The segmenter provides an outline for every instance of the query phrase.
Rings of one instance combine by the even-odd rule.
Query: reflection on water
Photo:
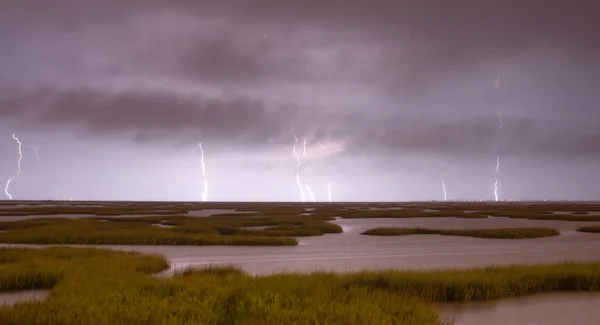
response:
[[[564,292],[532,295],[528,296],[480,302],[444,304],[438,306],[441,318],[454,319],[454,325],[564,325],[568,324],[587,325],[600,325],[600,292]]]
[[[30,290],[26,291],[20,291],[14,292],[0,293],[0,307],[13,305],[20,302],[31,301],[41,301],[47,298],[50,293],[50,290]]]

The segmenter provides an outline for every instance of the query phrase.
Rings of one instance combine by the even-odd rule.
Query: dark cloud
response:
[[[578,121],[563,121],[574,111],[588,119],[598,117],[596,84],[600,45],[596,13],[600,11],[598,1],[528,0],[487,1],[483,0],[363,1],[354,0],[302,1],[260,0],[204,1],[87,1],[59,0],[49,4],[23,0],[0,3],[0,41],[8,47],[0,66],[6,73],[0,77],[0,117],[28,124],[78,128],[94,135],[126,134],[140,143],[164,139],[190,141],[201,134],[219,141],[259,146],[288,139],[292,127],[298,132],[321,132],[323,137],[336,137],[351,143],[383,151],[456,153],[493,151],[497,109],[507,113],[503,139],[507,153],[597,154],[595,129]],[[121,87],[118,79],[176,82],[215,87],[221,95],[207,95],[199,91],[186,92],[172,85],[163,90]],[[503,77],[502,89],[496,89],[493,82],[500,73]],[[550,124],[536,119],[547,113]],[[528,79],[521,74],[538,75]],[[484,76],[488,86],[481,87]],[[555,126],[565,124],[560,131]]]
[[[243,16],[248,24],[258,21],[267,21],[279,25],[295,24],[296,28],[309,28],[327,31],[337,31],[337,39],[350,40],[359,39],[361,43],[381,50],[381,59],[377,68],[379,73],[391,72],[388,76],[391,86],[400,89],[428,85],[437,78],[446,74],[455,74],[457,69],[487,62],[513,58],[533,51],[558,52],[577,56],[578,60],[597,58],[600,48],[600,30],[597,25],[597,14],[600,10],[600,3],[593,0],[566,1],[562,0],[520,0],[498,1],[463,0],[449,2],[441,0],[407,1],[385,0],[370,2],[356,0],[344,1],[321,1],[311,0],[298,2],[270,0],[256,0],[222,4],[224,12],[236,12],[236,17]]]
[[[25,94],[20,98],[0,102],[0,117],[19,120],[21,124],[31,126],[82,130],[90,134],[117,136],[126,134],[140,141],[176,142],[184,139],[196,141],[201,136],[210,139],[223,139],[234,144],[239,143],[249,143],[275,138],[286,131],[284,122],[293,120],[298,112],[292,107],[267,108],[260,100],[253,100],[242,96],[224,99],[213,97],[192,96],[188,97],[167,93],[143,91],[134,91],[114,93],[90,88],[83,88],[64,91],[52,91],[48,90],[35,94]]]
[[[313,132],[321,139],[340,139],[346,142],[346,154],[353,155],[370,154],[383,152],[403,154],[410,153],[434,153],[451,155],[474,154],[495,154],[495,143],[499,121],[497,115],[477,114],[468,118],[440,118],[434,115],[423,114],[418,117],[375,118],[360,114],[325,113],[305,115],[294,105],[270,107],[261,101],[240,96],[226,99],[216,97],[196,96],[187,96],[171,93],[134,90],[115,93],[91,88],[82,88],[77,90],[59,91],[43,91],[36,94],[27,94],[0,102],[0,118],[18,122],[22,125],[62,130],[78,130],[94,136],[127,137],[138,142],[170,144],[179,143],[188,145],[200,139],[218,143],[265,149],[272,145],[281,145],[291,141],[292,134],[310,137]],[[600,155],[600,135],[595,128],[580,128],[574,131],[558,131],[541,120],[518,117],[505,117],[500,135],[500,150],[505,155],[540,154],[563,155]]]
[[[12,32],[24,31],[23,19],[45,29],[54,30],[74,46],[91,46],[89,42],[98,41],[103,46],[96,51],[113,52],[115,46],[131,50],[121,63],[147,70],[169,70],[196,78],[224,80],[231,82],[257,80],[273,74],[279,78],[295,80],[301,77],[318,75],[346,57],[345,69],[353,70],[362,64],[370,64],[371,71],[362,74],[379,80],[381,86],[396,91],[427,87],[438,78],[456,74],[457,69],[505,59],[537,51],[563,53],[579,60],[590,60],[598,57],[600,46],[600,28],[595,28],[600,5],[597,1],[531,0],[490,1],[464,0],[449,2],[441,0],[407,1],[384,0],[367,2],[361,0],[297,1],[260,0],[244,1],[171,1],[167,3],[155,1],[81,1],[61,0],[40,10],[40,4],[31,1],[5,2],[3,13],[13,21]],[[312,48],[321,49],[335,45],[350,53],[370,48],[375,58],[353,57],[342,53],[320,64],[313,58],[307,58],[307,52]],[[336,69],[337,75],[346,76],[343,69]],[[336,75],[327,75],[329,80]]]

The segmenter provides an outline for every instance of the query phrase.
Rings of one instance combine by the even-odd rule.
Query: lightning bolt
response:
[[[298,138],[294,135],[295,142],[293,146],[292,152],[294,156],[295,156],[297,161],[296,170],[296,178],[297,184],[300,190],[302,201],[302,202],[306,202],[306,197],[304,191],[300,178],[299,174],[301,163],[300,157],[298,155],[296,149],[298,142]]]
[[[208,183],[206,177],[206,172],[204,160],[204,151],[201,142],[199,142],[199,147],[201,154],[201,159],[200,161],[202,169],[203,185],[203,189],[202,198],[203,202],[206,202],[207,198],[208,190]]]
[[[500,81],[500,76],[498,75],[496,80],[495,83],[495,84],[498,89],[500,88],[500,84],[499,84],[501,80]]]
[[[307,148],[307,141],[305,136],[303,139],[303,156],[306,156]]]
[[[495,201],[499,201],[498,190],[498,176],[500,165],[499,143],[500,132],[502,128],[503,124],[503,122],[501,112],[498,112],[499,124],[497,131],[497,135],[495,144],[497,156],[496,165],[496,171],[495,182],[494,187]]]
[[[10,184],[14,178],[16,178],[21,172],[22,149],[22,144],[18,138],[16,137],[15,133],[13,133],[12,138],[17,142],[18,146],[18,151],[19,157],[17,161],[18,170],[14,176],[8,179],[5,188],[5,194],[10,198],[8,199],[12,200],[12,196],[8,191]]]
[[[313,192],[311,188],[307,183],[306,185],[305,185],[309,193],[309,194],[311,197],[313,203],[317,201],[316,200]]]
[[[32,145],[29,145],[29,147],[33,149],[34,152],[37,159],[38,165],[40,162],[40,157],[38,151],[36,147]]]
[[[9,200],[12,200],[12,196],[8,191],[8,189],[12,180],[12,178],[9,178],[7,181],[5,188],[5,194],[8,196]]]
[[[307,184],[305,184],[306,188],[307,188],[308,192],[311,197],[313,203],[316,202],[314,194],[311,187]],[[306,137],[303,137],[303,156],[306,156],[307,150],[307,141]]]
[[[444,180],[442,177],[440,177],[443,191],[444,195],[444,201],[447,201],[447,192]]]

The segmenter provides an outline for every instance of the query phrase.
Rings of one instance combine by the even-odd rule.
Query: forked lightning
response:
[[[14,178],[16,178],[21,172],[22,149],[22,144],[18,138],[16,137],[15,133],[13,133],[12,138],[17,142],[18,146],[18,154],[19,156],[17,161],[17,165],[18,169],[15,175],[8,179],[6,183],[5,189],[5,193],[8,197],[11,201],[12,200],[12,196],[9,192],[8,190],[10,185]]]

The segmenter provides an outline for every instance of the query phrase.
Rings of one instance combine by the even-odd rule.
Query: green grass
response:
[[[115,251],[76,248],[18,249],[0,248],[0,291],[22,290],[36,288],[53,288],[48,298],[41,302],[27,302],[0,309],[0,325],[59,325],[82,324],[109,325],[248,324],[361,324],[438,325],[442,323],[432,303],[456,302],[492,299],[543,292],[571,290],[600,290],[600,262],[491,267],[463,270],[417,271],[370,271],[347,273],[278,274],[266,276],[251,276],[232,266],[182,270],[171,278],[157,278],[149,275],[166,269],[168,263],[162,258]]]
[[[475,229],[453,230],[444,230],[421,228],[373,228],[362,233],[363,235],[384,236],[395,236],[421,234],[432,234],[452,236],[461,236],[481,238],[502,239],[515,239],[538,238],[561,235],[558,230],[549,228],[510,228],[488,229]]]
[[[307,216],[259,216],[250,218],[246,217],[188,217],[168,216],[101,218],[66,219],[57,218],[24,220],[11,222],[0,222],[0,243],[39,244],[72,244],[111,245],[237,245],[260,246],[280,246],[297,245],[297,240],[290,237],[317,236],[327,233],[342,233],[342,228],[326,221],[330,218]],[[173,228],[158,228],[155,224],[171,226]],[[252,229],[252,227],[266,227],[263,229]]]
[[[588,226],[582,227],[575,229],[579,232],[594,233],[600,233],[600,225],[596,226]]]
[[[77,271],[78,264],[84,265],[108,263],[120,272],[122,268],[135,270],[144,273],[156,273],[169,267],[168,263],[163,257],[155,255],[139,255],[132,253],[86,248],[72,248],[50,247],[52,248],[40,249],[0,248],[0,292],[7,291],[37,289],[48,289],[53,287],[64,278],[66,274],[72,271]],[[89,277],[95,277],[92,272]]]
[[[296,245],[297,241],[292,238],[280,238],[256,235],[251,232],[246,234],[239,234],[223,235],[217,230],[205,233],[185,231],[185,229],[173,228],[161,228],[153,226],[149,223],[137,222],[118,222],[83,219],[42,219],[13,222],[0,223],[0,229],[6,231],[0,233],[0,243],[37,244],[77,244],[100,245],[236,245],[259,246],[275,246]]]

